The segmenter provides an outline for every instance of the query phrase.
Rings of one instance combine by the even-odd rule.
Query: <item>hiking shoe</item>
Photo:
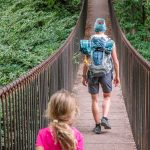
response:
[[[104,117],[102,117],[101,122],[101,126],[104,126],[105,129],[111,129],[111,127],[108,121],[108,118]]]
[[[96,124],[95,128],[93,130],[94,133],[99,134],[101,133],[101,128],[100,124]]]

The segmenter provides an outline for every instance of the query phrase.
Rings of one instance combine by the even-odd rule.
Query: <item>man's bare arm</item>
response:
[[[115,71],[115,74],[114,83],[116,87],[120,82],[119,73],[119,62],[117,56],[116,50],[116,46],[114,44],[112,52],[112,57]]]

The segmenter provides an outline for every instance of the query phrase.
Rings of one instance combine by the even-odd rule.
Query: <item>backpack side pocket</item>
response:
[[[101,65],[103,60],[103,52],[101,51],[93,51],[93,57],[92,55],[93,59],[92,57],[94,65],[97,65],[95,66],[100,65]]]

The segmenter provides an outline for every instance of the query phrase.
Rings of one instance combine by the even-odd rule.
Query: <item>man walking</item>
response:
[[[96,125],[94,129],[93,130],[96,134],[100,134],[101,132],[101,126],[104,126],[105,129],[111,129],[111,127],[108,121],[108,116],[110,105],[110,100],[112,88],[112,81],[113,79],[114,81],[114,85],[116,86],[120,83],[119,74],[119,64],[116,52],[116,47],[114,42],[113,41],[112,45],[111,53],[109,48],[103,48],[107,46],[109,47],[111,44],[108,42],[111,41],[109,37],[105,34],[106,28],[105,20],[102,18],[98,18],[95,23],[94,26],[95,34],[91,36],[92,50],[92,51],[91,55],[86,55],[84,60],[83,73],[82,78],[83,76],[82,82],[84,86],[88,86],[88,90],[91,95],[92,101],[92,111],[93,115]],[[103,115],[100,122],[100,117],[98,101],[99,97],[98,95],[99,91],[99,86],[101,85],[103,93],[102,114]],[[114,79],[113,78],[113,67],[114,65],[115,74]]]

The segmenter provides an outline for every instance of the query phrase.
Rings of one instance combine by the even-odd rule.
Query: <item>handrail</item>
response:
[[[122,39],[126,44],[131,52],[132,53],[136,56],[140,63],[149,70],[150,70],[150,62],[145,59],[141,54],[140,56],[140,53],[134,48],[126,37],[122,30],[121,29],[119,25],[118,24],[118,28],[120,28],[120,32],[122,37]]]
[[[25,79],[26,81],[31,79],[31,78],[37,74],[50,63],[53,63],[60,55],[64,50],[66,46],[67,46],[69,42],[72,38],[75,32],[76,32],[76,28],[79,26],[80,20],[84,7],[84,5],[85,1],[82,2],[82,7],[79,15],[79,19],[78,19],[76,24],[74,28],[68,37],[62,45],[56,50],[54,54],[53,54],[48,58],[42,62],[41,63],[30,70],[24,75],[23,75],[10,83],[1,88],[0,89],[0,96],[4,93],[8,92],[9,90],[13,90],[18,84],[22,84],[22,81],[23,83]]]
[[[131,52],[132,53],[136,56],[139,61],[148,69],[150,69],[150,62],[145,59],[142,55],[140,55],[138,51],[134,48],[126,37],[121,28],[119,24],[117,19],[116,18],[114,14],[115,14],[114,10],[112,6],[113,5],[111,0],[108,0],[109,3],[109,7],[110,13],[112,12],[114,16],[113,18],[114,20],[112,21],[116,23],[115,24],[118,29],[118,30],[121,34],[122,39],[126,44],[129,48],[129,49]],[[112,15],[112,14],[109,15],[113,16]],[[112,20],[112,17],[111,18]]]
[[[120,75],[122,92],[126,107],[134,139],[138,150],[149,150],[150,148],[150,142],[149,144],[150,138],[150,62],[146,61],[135,49],[126,38],[126,37],[122,31],[116,18],[115,14],[111,0],[109,0],[109,5],[110,15],[112,27],[113,35],[116,42],[118,56],[119,60],[120,68]]]
[[[16,80],[0,89],[0,146],[0,150],[3,149],[8,150],[12,149],[19,150],[33,150],[35,146],[35,142],[37,134],[39,129],[48,125],[47,120],[43,117],[46,107],[47,109],[47,104],[52,94],[61,89],[65,89],[70,91],[72,90],[78,69],[79,64],[73,61],[74,55],[79,52],[80,47],[79,42],[84,36],[84,32],[85,28],[87,11],[87,0],[83,0],[82,3],[82,7],[79,18],[73,30],[62,46],[52,55],[48,59],[44,61],[40,64],[29,71],[26,75],[22,76]],[[80,61],[80,58],[75,58],[79,61]]]

